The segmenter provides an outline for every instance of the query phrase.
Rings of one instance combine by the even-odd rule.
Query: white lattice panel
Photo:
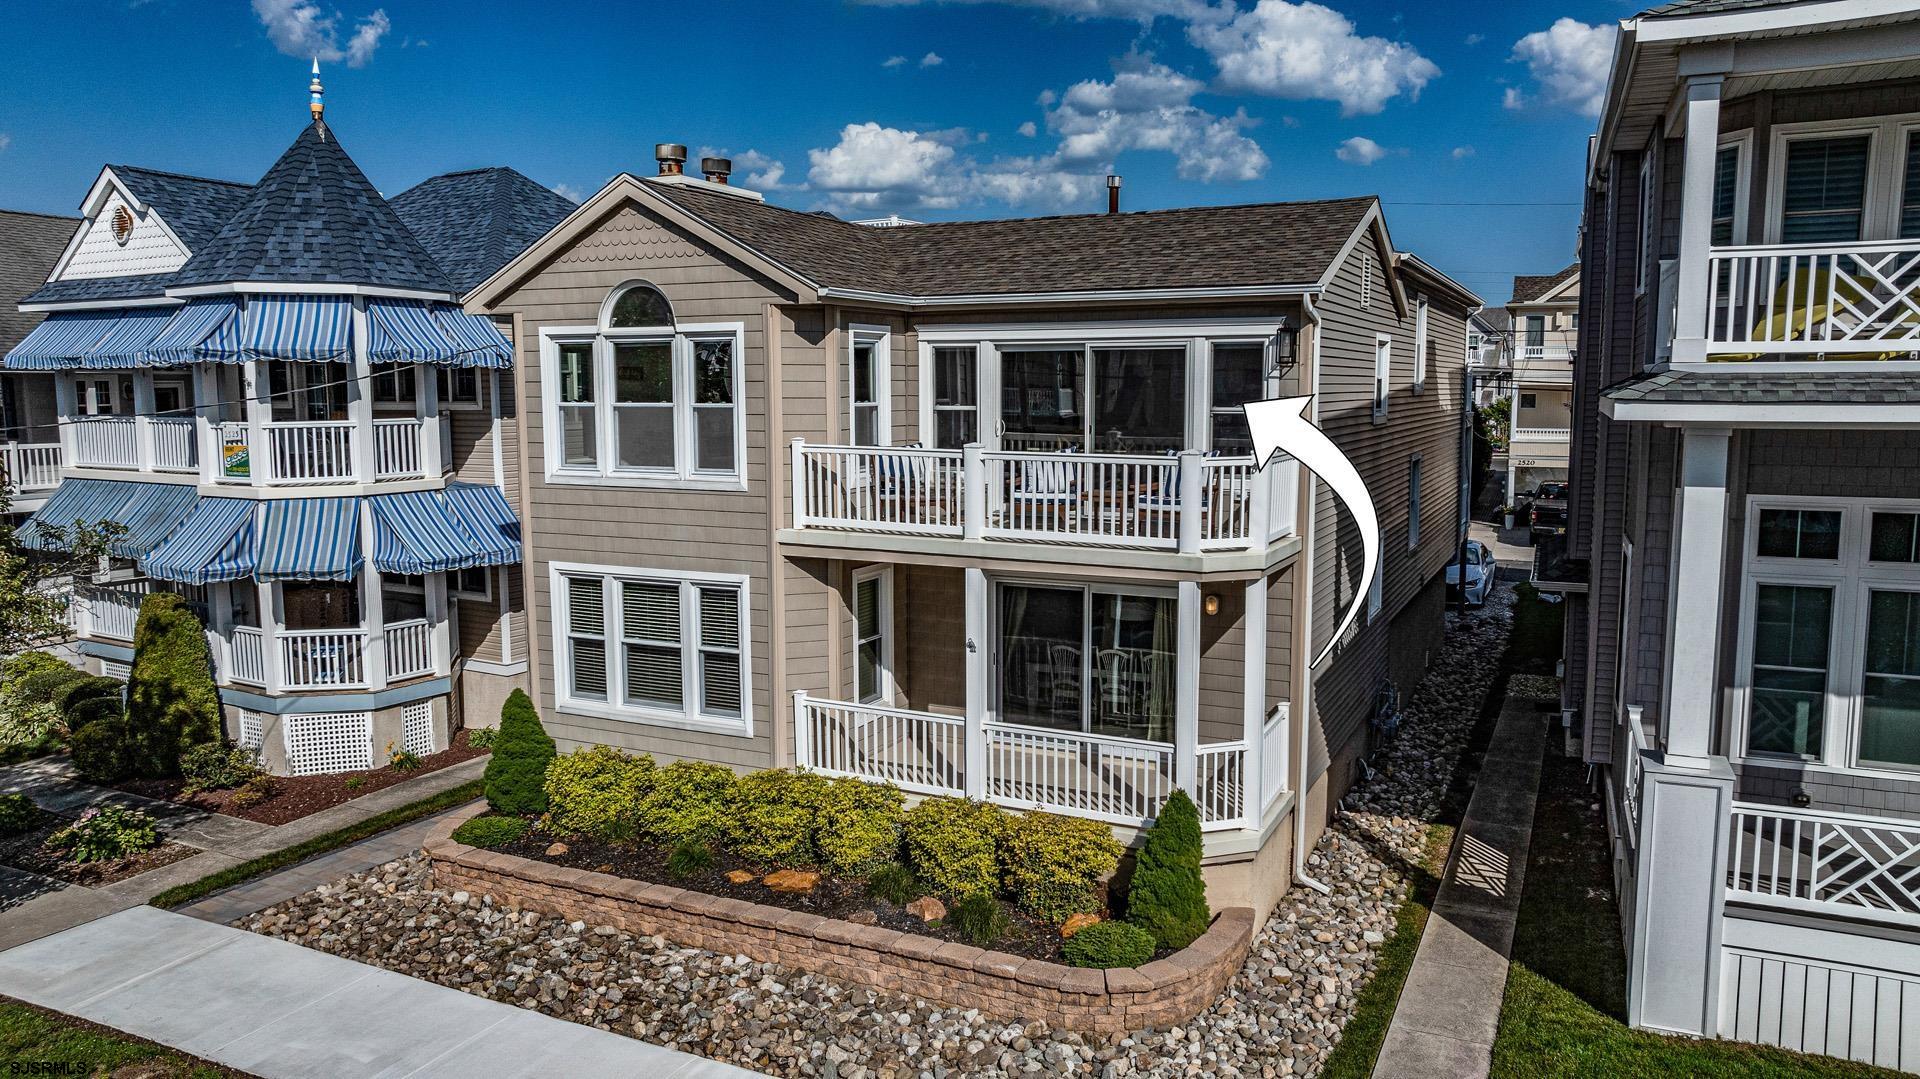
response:
[[[111,661],[102,661],[102,676],[125,681],[130,677],[130,664]]]
[[[402,711],[403,727],[403,749],[421,756],[425,756],[435,751],[433,724],[433,711],[431,702],[418,702],[404,706]]]
[[[257,751],[264,747],[264,718],[257,712],[243,710],[240,715],[240,744],[245,747]]]
[[[282,726],[291,775],[297,776],[369,769],[372,765],[371,714],[366,712],[297,714],[283,717]]]

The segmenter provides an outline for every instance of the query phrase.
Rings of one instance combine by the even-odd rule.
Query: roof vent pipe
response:
[[[658,163],[659,176],[682,175],[687,155],[687,147],[681,144],[669,143],[660,143],[655,145],[655,156]]]
[[[700,164],[705,179],[709,182],[726,186],[732,167],[731,159],[720,157],[702,157]]]
[[[1116,214],[1120,213],[1120,191],[1122,184],[1122,178],[1118,175],[1109,174],[1106,178],[1106,185],[1108,197],[1107,204],[1107,214]]]

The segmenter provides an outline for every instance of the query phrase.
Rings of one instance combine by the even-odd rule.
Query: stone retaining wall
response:
[[[1084,969],[695,891],[643,882],[478,849],[454,842],[450,833],[468,814],[443,820],[424,844],[437,888],[490,896],[507,907],[616,927],[631,934],[660,936],[681,945],[771,962],[853,983],[1013,1019],[1041,1020],[1058,1029],[1112,1032],[1167,1026],[1190,1019],[1217,998],[1248,952],[1254,927],[1250,908],[1220,911],[1209,931],[1186,950],[1135,969]]]

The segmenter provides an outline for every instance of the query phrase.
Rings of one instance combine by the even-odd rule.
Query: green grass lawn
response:
[[[1739,1043],[1675,1038],[1632,1030],[1625,1025],[1625,963],[1605,829],[1595,794],[1585,786],[1583,764],[1558,753],[1557,744],[1549,746],[1535,819],[1509,977],[1492,1062],[1492,1075],[1505,1077],[1678,1076],[1747,1077],[1830,1076],[1889,1076],[1896,1074],[1864,1065]]]
[[[126,1073],[149,1079],[210,1079],[244,1074],[208,1064],[125,1034],[0,997],[0,1075],[79,1075],[106,1076]]]

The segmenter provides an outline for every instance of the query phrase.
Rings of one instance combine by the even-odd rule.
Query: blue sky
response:
[[[1290,3],[1283,0],[818,0],[588,4],[554,0],[457,5],[400,0],[12,0],[0,32],[0,207],[71,214],[102,163],[117,162],[251,181],[293,140],[306,116],[306,55],[321,52],[330,124],[364,170],[389,195],[440,171],[503,163],[577,198],[620,171],[649,172],[657,140],[730,152],[738,181],[755,183],[781,204],[858,215],[946,219],[1099,210],[1108,169],[1124,174],[1127,209],[1382,194],[1397,245],[1421,254],[1495,303],[1505,301],[1512,274],[1553,272],[1573,259],[1584,145],[1614,23],[1635,8],[1613,0],[1542,3]]]

